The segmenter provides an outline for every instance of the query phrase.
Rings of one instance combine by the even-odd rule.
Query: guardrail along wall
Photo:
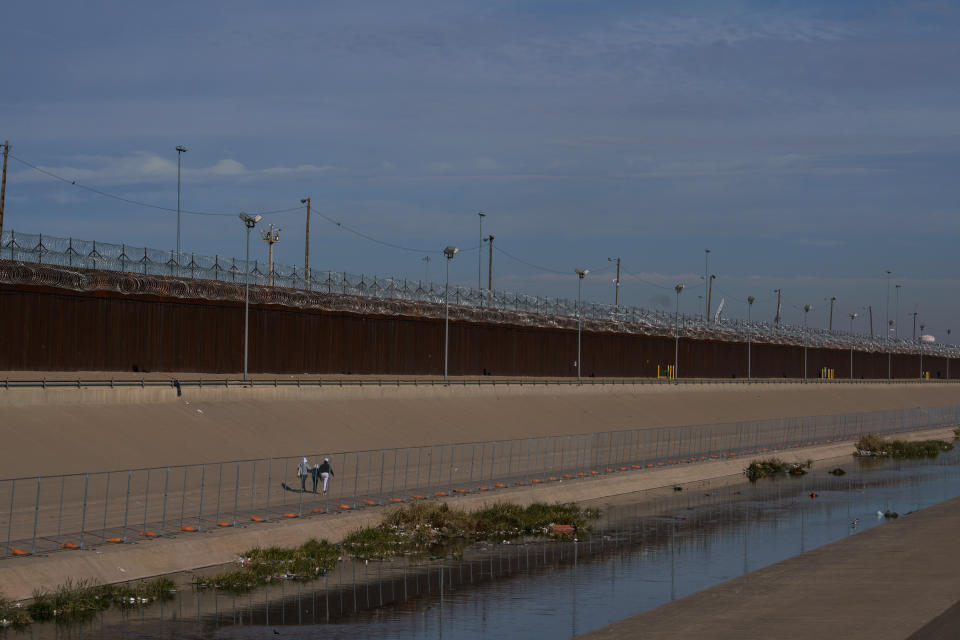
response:
[[[60,288],[9,284],[0,287],[0,369],[48,371],[83,370],[122,371],[179,371],[233,373],[243,370],[243,303],[125,294],[112,291],[76,292]],[[443,370],[444,319],[411,315],[364,314],[261,304],[250,307],[249,371],[253,372],[367,374],[441,374]],[[450,375],[539,376],[576,376],[577,330],[452,319],[450,326]],[[674,340],[670,337],[586,330],[582,334],[583,376],[651,377],[674,361]],[[679,377],[746,378],[748,343],[681,338],[679,344]],[[804,378],[804,347],[754,342],[751,347],[753,377]],[[850,378],[850,350],[810,347],[806,354],[807,377],[816,378],[823,367],[832,369],[836,378]],[[884,379],[888,373],[888,353],[853,351],[853,377]],[[889,358],[891,377],[918,379],[922,373],[920,354],[893,353]],[[924,356],[922,369],[935,379],[947,378],[947,358]],[[950,378],[960,377],[960,362],[951,358]]]
[[[483,492],[624,473],[855,439],[866,433],[890,433],[957,424],[960,406],[939,407],[748,421],[734,423],[612,431],[585,434],[360,451],[310,453],[311,464],[329,458],[334,473],[325,495],[309,476],[301,483],[296,474],[300,457],[274,458],[0,480],[0,539],[5,540],[0,558],[132,541],[266,521],[406,502],[423,498]]]

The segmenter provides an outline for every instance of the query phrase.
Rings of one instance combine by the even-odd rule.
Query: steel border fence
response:
[[[440,318],[444,313],[445,285],[418,280],[312,269],[308,275],[294,265],[273,264],[273,270],[259,261],[203,255],[150,248],[4,230],[0,239],[0,260],[9,260],[12,264],[39,265],[32,270],[0,269],[0,282],[25,281],[77,290],[116,290],[124,292],[224,300],[243,300],[242,286],[249,275],[251,302],[372,313],[406,313]],[[581,316],[586,330],[683,337],[696,339],[766,343],[892,353],[907,353],[941,357],[955,357],[953,345],[924,343],[888,336],[885,328],[878,337],[837,330],[727,318],[717,321],[691,314],[676,315],[668,311],[532,295],[514,291],[477,289],[453,285],[449,289],[451,318],[473,321],[490,321],[533,326],[575,328]],[[113,279],[93,276],[89,273],[115,273]]]
[[[470,493],[500,493],[513,487],[581,481],[614,474],[724,459],[859,438],[866,433],[888,434],[960,423],[960,405],[884,411],[613,431],[504,440],[467,442],[343,452],[313,452],[306,457],[313,463],[329,457],[335,472],[327,493],[313,493],[312,478],[306,477],[303,492],[295,474],[300,457],[265,458],[51,476],[0,479],[0,535],[5,540],[0,558],[32,555],[204,531],[314,515]]]

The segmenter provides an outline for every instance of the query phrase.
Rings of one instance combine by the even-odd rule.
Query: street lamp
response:
[[[180,145],[175,148],[178,153],[178,172],[177,215],[177,258],[178,276],[181,263],[181,255],[180,228],[181,214],[180,210],[181,204],[181,161],[182,153],[188,152],[186,148]]]
[[[858,317],[858,313],[849,313],[850,323],[850,379],[853,380],[853,337],[853,322],[856,317]]]
[[[676,297],[675,318],[675,352],[674,375],[674,380],[678,379],[678,355],[679,333],[678,325],[679,313],[679,296],[684,287],[684,283],[680,283],[675,286]],[[710,253],[708,249],[706,253]]]
[[[710,249],[705,249],[705,273],[704,278],[705,290],[705,294],[708,286],[709,260]],[[704,316],[705,322],[709,323],[709,302],[705,300],[704,312]]]
[[[896,304],[896,312],[895,333],[895,337],[899,337],[899,323],[900,318],[899,314],[900,304],[900,295],[902,284],[896,284],[895,286],[897,299]]]
[[[306,219],[305,242],[305,250],[304,273],[305,280],[308,290],[310,286],[309,253],[310,231],[310,221],[311,201],[311,197],[307,197],[300,200],[301,204],[306,204]]]
[[[892,362],[890,339],[890,330],[893,326],[890,320],[889,308],[890,298],[890,276],[892,271],[888,269],[885,272],[887,281],[886,294],[886,311],[885,311],[888,328],[885,337],[885,342],[887,347],[888,357],[888,380],[892,379]]]
[[[259,214],[251,216],[245,213],[240,213],[239,216],[246,226],[247,232],[246,236],[245,289],[245,315],[244,338],[244,356],[243,381],[247,380],[248,361],[249,311],[249,262],[250,232],[263,217]]]
[[[582,384],[581,369],[581,344],[582,322],[582,305],[581,301],[582,285],[583,278],[589,273],[589,270],[574,269],[578,277],[578,298],[577,311],[578,323],[577,346],[577,372],[578,384]]]
[[[809,311],[811,311],[813,307],[807,303],[804,307],[804,376],[805,382],[807,378],[807,349],[808,343],[807,322],[807,318]]]
[[[748,338],[748,381],[751,380],[751,357],[752,337],[751,314],[752,306],[755,301],[755,297],[750,295],[747,299],[748,303],[748,324],[747,328]]]
[[[920,374],[921,380],[924,379],[923,360],[923,333],[925,329],[925,324],[920,324],[920,335],[919,339],[920,345]]]
[[[948,342],[947,346],[946,371],[946,378],[949,382],[950,377],[949,370],[950,359],[952,350]],[[946,331],[948,338],[949,342],[949,336],[951,335],[952,331],[949,327]]]
[[[621,258],[619,257],[614,258],[608,257],[608,262],[616,262],[617,268],[615,283],[615,321],[619,319],[619,299],[620,277]]]
[[[460,250],[457,247],[449,246],[442,250],[447,259],[446,264],[445,304],[445,337],[444,360],[444,382],[448,383],[448,359],[449,337],[449,269],[450,263],[455,254]]]

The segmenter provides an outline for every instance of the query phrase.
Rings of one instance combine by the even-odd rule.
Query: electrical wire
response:
[[[170,213],[177,213],[178,209],[131,199],[82,184],[77,181],[66,178],[29,162],[10,153],[8,157],[44,175],[95,194],[129,204]],[[223,217],[237,215],[237,213],[198,211],[194,210],[180,209],[180,213],[191,215]],[[305,208],[301,205],[292,207],[259,212],[263,215],[275,215],[299,210]]]
[[[675,290],[673,286],[666,286],[655,283],[635,274],[630,272],[625,269],[620,270],[627,275],[632,277],[646,284],[662,290],[671,291]]]
[[[494,246],[496,251],[515,261],[538,270],[563,275],[568,275],[576,272],[570,271],[564,271],[553,269],[532,263],[519,258],[504,250],[498,246]]]
[[[404,246],[379,239],[355,229],[329,216],[314,210],[312,213],[324,220],[350,233],[374,243],[399,250],[424,254],[428,254],[443,253],[443,250],[413,248]],[[459,251],[465,252],[478,249],[474,247],[470,249],[463,249]]]

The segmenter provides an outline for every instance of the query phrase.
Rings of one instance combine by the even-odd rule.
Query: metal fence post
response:
[[[383,503],[383,480],[385,468],[385,450],[381,450],[380,479],[379,489],[378,496],[378,502]]]
[[[237,518],[239,495],[239,468],[240,466],[239,461],[235,463],[236,470],[235,479],[235,494],[234,509],[233,526],[236,527],[237,523]]]
[[[147,468],[147,472],[146,483],[144,497],[144,508],[143,531],[147,531],[148,506],[149,502],[149,492],[150,478],[152,469]]]
[[[166,467],[163,495],[163,501],[161,525],[161,537],[163,537],[165,533],[166,516],[167,510],[168,488],[170,470],[170,466]]]
[[[107,478],[105,494],[104,514],[103,527],[103,539],[106,540],[107,519],[108,515],[109,491],[111,476],[112,475],[109,471],[107,474]]]
[[[428,471],[427,486],[428,490],[431,486],[432,476],[432,472],[433,452],[435,446],[431,445],[430,449],[428,465]]]
[[[270,457],[268,463],[268,475],[266,491],[266,511],[263,517],[267,520],[271,519],[270,518],[270,497],[272,486],[272,457]]]
[[[181,509],[179,522],[178,529],[182,530],[183,526],[183,522],[185,506],[185,500],[187,489],[188,467],[184,465],[184,470],[182,486],[181,499]]]
[[[34,523],[33,538],[31,550],[31,555],[35,553],[36,549],[37,533],[38,526],[39,508],[41,485],[42,476],[37,476],[37,484],[35,500],[35,512]]]
[[[252,516],[255,508],[256,479],[256,466],[257,460],[254,460],[252,464],[251,479],[251,485],[250,508],[250,512]]]
[[[202,464],[201,477],[201,487],[199,503],[197,526],[197,531],[201,530],[202,526],[202,516],[203,502],[205,486],[205,464],[206,463]]]
[[[221,506],[222,484],[222,470],[223,464],[222,462],[218,464],[218,485],[217,498],[216,517],[216,521],[220,523]]]
[[[124,519],[121,539],[125,544],[127,539],[127,534],[126,534],[128,522],[129,506],[131,490],[132,474],[132,470],[128,470],[128,479],[126,495],[126,499],[124,513]]]
[[[61,476],[61,484],[59,504],[58,515],[58,519],[57,536],[59,537],[61,534],[62,517],[63,503],[65,484],[65,476]]]
[[[357,508],[358,489],[359,477],[359,451],[353,455],[355,455],[355,480],[354,493],[352,505],[353,509]]]
[[[80,548],[84,549],[85,522],[87,507],[87,495],[89,479],[89,473],[86,473],[85,476],[82,511],[81,521],[80,544]],[[11,492],[11,499],[12,497],[12,490]]]

